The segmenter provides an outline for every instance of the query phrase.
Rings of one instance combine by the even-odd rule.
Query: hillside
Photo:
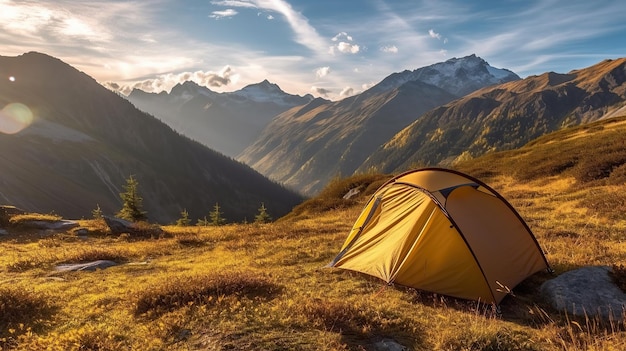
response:
[[[178,132],[230,157],[235,157],[258,138],[261,132],[271,120],[275,116],[293,107],[306,104],[314,98],[309,95],[301,96],[284,93],[277,85],[266,80],[257,84],[249,85],[240,90],[226,93],[217,93],[190,81],[175,86],[170,92],[148,93],[135,88],[127,98],[140,109],[153,115],[170,126]]]
[[[590,310],[588,318],[576,318],[549,307],[538,293],[539,285],[553,276],[539,273],[518,286],[502,303],[502,316],[493,315],[491,307],[395,286],[385,286],[381,281],[346,271],[323,268],[338,253],[366,198],[386,176],[360,176],[335,181],[318,196],[301,205],[297,214],[268,225],[241,224],[218,227],[165,227],[166,235],[157,239],[110,236],[98,221],[80,221],[90,234],[79,237],[73,230],[44,236],[7,222],[0,212],[0,225],[9,231],[0,237],[0,250],[9,254],[0,256],[0,281],[5,282],[0,291],[0,314],[0,346],[7,349],[50,350],[108,350],[131,349],[154,350],[373,350],[392,340],[412,350],[510,350],[515,351],[622,350],[626,342],[623,322],[601,323]],[[557,275],[582,266],[614,266],[617,273],[626,253],[624,176],[626,149],[618,143],[626,131],[626,116],[566,129],[542,137],[517,150],[495,153],[459,164],[457,168],[484,180],[511,202],[533,231]],[[120,265],[93,272],[62,272],[53,270],[57,264],[84,262],[97,259],[113,260]],[[362,188],[361,196],[347,201],[340,197],[352,187]],[[611,167],[604,167],[603,155],[612,155]],[[589,176],[587,169],[603,169],[600,173]]]
[[[399,131],[417,119],[425,112],[455,99],[478,88],[518,79],[518,76],[507,70],[493,68],[480,58],[473,55],[455,59],[410,71],[406,71],[392,74],[373,87],[358,95],[335,102],[315,100],[304,106],[291,109],[274,118],[254,144],[247,148],[237,158],[268,177],[307,194],[314,194],[320,191],[328,181],[339,175],[350,175],[364,162],[369,155]]]
[[[288,212],[302,197],[268,180],[252,169],[179,134],[155,118],[138,110],[126,100],[101,86],[93,79],[57,59],[38,53],[29,53],[16,57],[0,57],[0,76],[14,78],[0,80],[0,104],[9,112],[8,104],[20,103],[24,110],[33,111],[33,123],[19,133],[0,133],[0,202],[42,213],[54,212],[69,218],[91,217],[91,211],[99,205],[105,214],[113,214],[121,208],[120,194],[126,179],[132,175],[139,183],[139,191],[150,220],[170,224],[186,208],[193,220],[207,216],[215,204],[219,203],[227,220],[237,221],[253,217],[262,202],[276,217]]]
[[[459,160],[475,157],[491,151],[511,149],[518,147],[540,136],[562,128],[591,122],[606,116],[613,115],[626,106],[626,58],[616,60],[607,60],[590,67],[565,74],[549,73],[482,89],[429,112],[398,133],[375,152],[358,168],[360,172],[375,170],[386,172],[398,171],[420,165],[450,165]]]

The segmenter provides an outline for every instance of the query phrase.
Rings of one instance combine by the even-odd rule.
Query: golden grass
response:
[[[572,318],[547,306],[538,293],[539,284],[552,276],[538,273],[514,289],[515,296],[507,297],[502,304],[502,316],[495,316],[491,307],[395,286],[353,272],[323,268],[337,253],[367,197],[363,195],[350,206],[335,206],[318,214],[316,207],[310,207],[296,216],[270,224],[245,224],[214,227],[164,227],[167,236],[133,239],[108,235],[98,221],[80,221],[93,232],[86,238],[78,238],[71,232],[42,237],[37,233],[4,236],[0,240],[0,284],[11,289],[0,289],[0,298],[19,312],[0,311],[0,316],[16,316],[10,321],[2,320],[0,340],[3,349],[40,350],[370,350],[375,342],[391,338],[413,350],[621,350],[626,348],[626,335],[621,324],[606,325],[594,319]],[[521,182],[510,175],[493,175],[483,179],[509,200],[531,227],[557,273],[586,265],[622,265],[626,256],[626,221],[606,210],[610,205],[597,205],[593,198],[622,189],[616,185],[595,184],[581,188],[573,176],[555,176]],[[53,266],[62,263],[76,263],[95,259],[109,259],[121,264],[101,271],[57,273]],[[364,189],[386,177],[373,181],[357,180]]]

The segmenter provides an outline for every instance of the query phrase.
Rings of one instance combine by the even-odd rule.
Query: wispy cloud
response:
[[[332,91],[332,90],[320,87],[312,86],[311,88],[311,92],[313,92],[315,94],[320,95],[326,97],[333,92]]]
[[[355,95],[355,92],[353,88],[349,87],[345,87],[340,93],[339,95],[341,98],[345,98],[350,96]]]
[[[236,10],[232,9],[225,9],[227,10],[219,11],[213,11],[208,17],[212,18],[217,19],[232,17],[238,14],[238,12]]]
[[[428,33],[431,38],[437,39],[441,39],[441,34],[440,34],[436,32],[432,29],[430,29],[429,28]]]
[[[383,52],[390,53],[394,53],[394,54],[398,53],[398,48],[394,45],[387,45],[382,47],[379,49]]]
[[[321,54],[325,51],[327,46],[324,39],[319,35],[314,27],[310,25],[308,19],[299,12],[295,11],[291,5],[285,0],[224,0],[210,2],[215,5],[237,7],[254,8],[269,11],[273,11],[283,16],[294,33],[294,40],[298,43],[310,49],[317,54]]]

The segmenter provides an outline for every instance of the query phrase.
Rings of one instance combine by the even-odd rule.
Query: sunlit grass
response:
[[[548,306],[538,292],[540,284],[553,276],[542,272],[521,283],[501,304],[502,315],[495,314],[491,306],[455,299],[402,287],[385,285],[382,281],[349,271],[324,268],[337,253],[368,196],[390,176],[362,175],[349,179],[336,179],[321,196],[300,206],[291,216],[270,224],[233,224],[215,227],[165,226],[163,235],[139,237],[110,234],[100,220],[80,220],[80,226],[88,229],[88,234],[80,236],[71,231],[52,235],[10,227],[11,234],[0,237],[0,296],[1,344],[4,349],[40,350],[369,350],[380,340],[391,339],[414,350],[626,350],[626,337],[623,324],[601,322],[593,315],[576,319]],[[547,155],[521,150],[512,153],[498,162],[488,158],[459,165],[459,169],[482,179],[508,199],[532,229],[557,274],[586,265],[614,266],[614,278],[622,287],[626,278],[626,219],[621,215],[624,210],[624,184],[616,184],[622,166],[615,167],[609,177],[585,181],[574,166],[542,176],[539,165],[529,164]],[[94,272],[56,272],[54,266],[65,263],[78,263],[101,259],[115,261],[119,265]],[[609,132],[601,127],[558,136],[563,141],[578,142],[586,135]],[[343,193],[358,187],[362,195],[350,200],[342,200]],[[528,163],[528,169],[522,172],[515,171]],[[511,158],[513,165],[502,161]]]

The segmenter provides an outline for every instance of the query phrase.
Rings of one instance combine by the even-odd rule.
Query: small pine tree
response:
[[[269,214],[268,215],[267,209],[264,204],[265,203],[261,203],[261,207],[258,209],[259,211],[257,215],[256,214],[254,223],[267,223],[273,220]]]
[[[185,208],[182,212],[181,210],[181,218],[180,218],[176,221],[176,225],[179,226],[186,226],[190,225],[191,221],[189,218],[189,215],[186,209]]]
[[[206,216],[205,215],[203,219],[198,219],[197,223],[195,224],[198,226],[209,226],[210,224],[210,222],[208,221]]]
[[[223,225],[226,221],[226,220],[223,216],[223,212],[220,212],[220,207],[218,203],[216,203],[213,210],[209,214],[210,220],[210,224],[214,226],[218,226]]]
[[[92,209],[92,213],[93,219],[94,219],[98,220],[103,218],[103,213],[98,203],[96,207],[93,211]]]
[[[132,175],[126,180],[126,184],[124,187],[124,192],[119,194],[123,203],[123,208],[115,215],[120,218],[131,221],[139,221],[146,220],[146,212],[142,210],[142,204],[143,200],[138,193],[138,182]]]

